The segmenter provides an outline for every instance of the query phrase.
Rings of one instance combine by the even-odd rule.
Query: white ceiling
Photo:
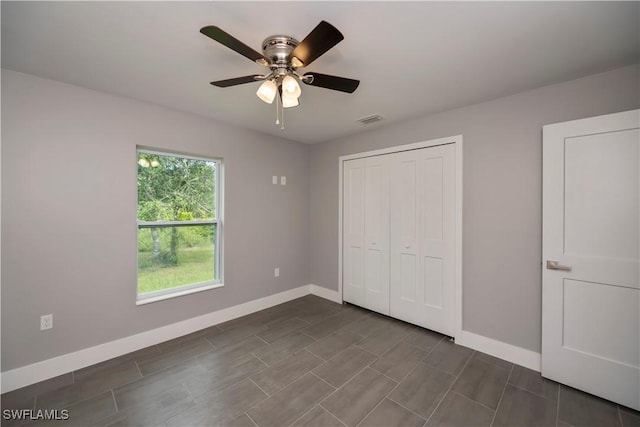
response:
[[[174,108],[304,143],[322,142],[377,127],[639,62],[640,51],[640,2],[321,2],[13,2],[1,1],[2,67]],[[302,106],[285,110],[285,131],[275,125],[275,105],[266,105],[255,96],[259,82],[224,89],[211,86],[209,81],[262,73],[265,69],[199,33],[201,27],[215,24],[258,51],[263,38],[275,34],[287,34],[301,40],[323,19],[331,23],[345,35],[343,41],[304,70],[360,79],[360,86],[353,95],[303,85]],[[366,127],[355,120],[377,112],[386,120]]]

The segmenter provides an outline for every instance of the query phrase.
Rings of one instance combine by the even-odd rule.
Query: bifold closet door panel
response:
[[[365,159],[356,159],[343,162],[343,169],[343,290],[343,300],[361,306],[365,306],[365,229],[364,225],[365,213],[365,194],[364,190],[365,184]]]
[[[390,315],[399,319],[416,324],[420,322],[418,299],[418,283],[422,282],[422,276],[423,271],[419,268],[420,260],[419,230],[422,222],[420,216],[421,197],[424,192],[424,167],[415,150],[393,154],[391,161],[390,202],[391,207],[390,216]]]
[[[390,207],[389,203],[390,155],[369,157],[365,159],[364,224],[365,245],[364,278],[364,307],[385,314],[389,314],[389,230]]]
[[[391,172],[390,271],[390,315],[451,336],[454,331],[454,263],[455,249],[454,245],[455,205],[455,146],[452,144],[393,154]]]

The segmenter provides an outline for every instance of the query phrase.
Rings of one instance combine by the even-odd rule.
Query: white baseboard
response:
[[[4,372],[0,375],[1,392],[4,393],[120,356],[125,354],[181,336],[298,298],[310,294],[318,296],[337,303],[342,303],[341,295],[336,291],[315,285],[309,284],[280,293],[244,303],[165,326],[39,362]],[[535,370],[540,371],[541,354],[463,330],[456,339],[456,343]]]
[[[460,334],[454,339],[457,344],[471,348],[525,367],[536,371],[540,373],[541,367],[541,354],[536,352],[519,347],[476,334],[468,331],[462,330]]]
[[[303,285],[303,286],[220,310],[172,324],[116,340],[28,365],[1,373],[0,381],[2,393],[7,392],[95,364],[153,345],[258,311],[307,295],[311,293],[315,295],[335,301],[335,297],[330,290],[313,285]]]
[[[309,292],[312,294],[334,302],[341,304],[343,301],[341,296],[338,291],[332,290],[312,284],[309,284]]]

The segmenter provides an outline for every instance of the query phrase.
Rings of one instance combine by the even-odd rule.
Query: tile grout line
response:
[[[408,378],[418,367],[423,361],[424,357],[412,368],[401,380],[397,382],[396,386],[391,389],[385,396],[380,403],[386,399],[388,399],[405,409],[416,415],[420,418],[425,420],[424,425],[427,421],[423,416],[417,413],[399,402],[396,401],[392,398],[390,396],[401,384],[404,380]],[[387,376],[383,373],[380,373],[384,376],[394,381],[396,381]],[[372,367],[371,369],[375,369],[378,373],[379,371]]]
[[[456,395],[461,397],[474,403],[493,412],[496,412],[496,410],[484,404],[465,395],[459,392],[454,390],[450,390],[450,393],[456,394]]]
[[[256,352],[251,352],[247,354],[249,354],[253,356],[257,359],[264,364],[265,364],[265,368],[262,369],[264,369],[269,367],[272,365],[270,365],[263,360],[258,356],[254,353]],[[286,357],[282,359],[281,360],[287,359],[286,358]],[[281,361],[279,361],[275,363],[279,363]]]
[[[310,335],[304,332],[300,331],[300,334],[305,336],[313,340],[313,342],[317,342],[318,340]],[[311,344],[310,342],[309,346]]]
[[[413,410],[396,401],[388,395],[382,400],[388,399],[393,402],[417,416],[425,421],[426,424],[426,420],[424,416],[419,414]]]
[[[254,404],[254,406],[250,408],[246,411],[244,412],[249,419],[254,423],[254,425],[258,426],[257,422],[250,416],[249,411],[251,409],[256,406]]]
[[[620,422],[620,426],[623,427],[624,427],[624,425],[621,412],[620,405],[616,405],[617,407],[618,417]]]
[[[119,409],[117,403],[113,389],[111,389],[111,393],[114,404],[116,411],[116,413],[119,413]]]
[[[140,368],[138,364],[138,361],[134,360],[134,363],[137,369],[139,374],[140,374],[141,378],[144,378],[145,377],[142,373]],[[161,371],[160,369],[158,372]]]
[[[396,386],[394,386],[394,390],[400,383],[400,382],[406,378],[406,374],[401,380],[397,380],[392,378],[388,376],[371,365],[378,361],[379,359],[374,360],[376,361],[370,362],[372,363],[366,366],[373,370],[375,371],[375,372],[396,383]],[[410,370],[411,373],[415,368],[415,367]],[[417,366],[417,365],[422,362],[417,362],[419,363],[415,365]]]
[[[558,385],[558,395],[556,407],[556,427],[558,427],[560,421],[559,418],[559,414],[560,398],[560,394],[561,388],[559,383]]]
[[[462,373],[466,368],[470,362],[473,358],[473,357],[476,352],[474,349],[469,356],[465,364],[455,377],[451,384],[432,412],[426,420],[425,425],[427,424],[438,409],[444,400],[455,384]]]
[[[376,356],[376,360],[379,356],[369,352],[366,350],[356,346],[355,344],[351,344],[345,348],[334,355],[328,359],[325,360],[325,359],[319,356],[317,356],[324,360],[324,362],[316,367],[314,370],[319,368],[348,350],[349,348],[353,346],[375,356]],[[316,353],[310,352],[314,355]]]
[[[355,427],[359,427],[362,423],[363,421],[367,419],[367,417],[377,409],[387,398],[387,396],[386,396],[380,400],[361,420],[357,423]]]
[[[548,400],[552,402],[557,402],[557,398],[556,400],[551,399],[551,398],[534,392],[521,386],[511,383],[507,383],[513,387],[526,392],[533,395],[534,396],[542,398]]]
[[[374,368],[370,367],[370,365],[371,365],[381,358],[381,356],[377,356],[376,359],[369,363],[366,367],[361,370],[358,374],[368,367],[369,367],[375,371],[378,372],[385,377],[395,382],[396,382],[396,384],[375,406],[366,414],[364,416],[356,425],[356,427],[358,427],[380,404],[386,399],[387,399],[390,394],[400,385],[401,381],[405,379],[408,375],[415,370],[418,365],[418,364],[404,376],[402,380],[397,382]],[[396,404],[398,402],[392,401]],[[362,349],[365,351],[367,350]],[[409,408],[404,408],[407,409]]]
[[[506,391],[506,389],[509,384],[509,379],[510,379],[514,369],[515,364],[512,364],[510,371],[504,386],[495,410],[490,426],[494,426],[493,425],[497,416],[498,410],[499,409],[502,402],[502,400]]]
[[[308,371],[308,373],[314,376],[326,384],[335,389],[322,400],[324,401],[327,398],[333,394],[343,386],[337,387],[336,387],[331,384],[317,375],[317,374],[312,370]]]
[[[301,415],[288,425],[288,426],[292,426],[296,425],[296,421],[297,422],[305,416],[312,411],[317,407],[321,405],[319,403],[313,406],[303,413]]]
[[[381,356],[379,356],[374,360],[366,366],[388,379],[396,383],[396,384],[378,403],[375,407],[360,420],[359,424],[368,416],[386,399],[388,399],[414,414],[423,420],[424,418],[422,415],[418,414],[414,411],[389,397],[400,385],[404,380],[410,376],[421,363],[426,363],[422,361],[428,356],[428,354],[438,345],[436,344],[430,351],[426,352],[425,356],[419,361],[416,364],[403,378],[398,381],[390,377],[376,369],[372,365],[379,360],[388,352],[392,350],[392,348],[386,352]],[[404,343],[404,340],[403,340],[396,344]],[[358,374],[364,370],[363,368]],[[362,347],[356,346],[360,349]],[[368,350],[362,349],[366,352]],[[326,410],[330,413],[332,411]],[[415,347],[419,349],[421,348]],[[425,421],[424,425],[427,421]]]
[[[270,345],[270,343],[260,337],[256,334],[252,335],[267,345]]]
[[[317,406],[321,408],[338,420],[343,426],[347,427],[347,424],[346,424],[338,417],[334,414],[328,409],[323,406],[322,407],[322,403],[318,403]]]
[[[257,387],[264,393],[267,395],[267,398],[273,396],[259,386],[251,377],[246,378]],[[278,392],[280,389],[280,388],[276,390],[274,394]],[[239,383],[236,383],[231,386],[237,384]],[[238,381],[241,382],[243,381]]]
[[[377,373],[395,383],[391,390],[386,394],[382,398],[374,408],[361,419],[359,423],[361,422],[383,401],[388,398],[400,406],[423,419],[423,417],[410,409],[390,398],[389,395],[399,387],[400,383],[410,375],[418,366],[422,361],[417,362],[415,367],[408,372],[400,381],[398,381],[390,377],[371,366],[373,364],[379,360],[383,356],[378,356],[367,365],[366,365],[354,375],[346,382],[339,387],[337,387],[335,391],[324,398],[323,401],[340,390],[350,381],[358,375],[362,373],[367,368],[371,369]],[[319,404],[321,407],[341,421],[336,414],[333,414],[330,410]],[[357,346],[364,351],[368,351]],[[316,376],[316,373],[311,372]]]

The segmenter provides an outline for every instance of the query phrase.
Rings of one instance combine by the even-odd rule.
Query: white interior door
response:
[[[392,154],[391,160],[391,210],[390,229],[391,233],[390,250],[390,314],[395,317],[452,336],[454,335],[454,246],[455,172],[454,168],[455,146],[451,144]]]
[[[343,162],[343,168],[343,296],[344,300],[360,306],[365,306],[365,293],[364,289],[365,271],[365,241],[364,218],[364,199],[365,165],[364,159],[356,159]]]
[[[639,277],[640,229],[639,140],[640,112],[634,111],[545,126],[543,132],[543,290],[542,337],[542,375],[557,381],[633,408],[640,409],[640,304]]]
[[[365,171],[364,229],[365,237],[364,307],[385,314],[389,315],[389,168],[390,160],[389,156],[375,156],[364,159]]]

